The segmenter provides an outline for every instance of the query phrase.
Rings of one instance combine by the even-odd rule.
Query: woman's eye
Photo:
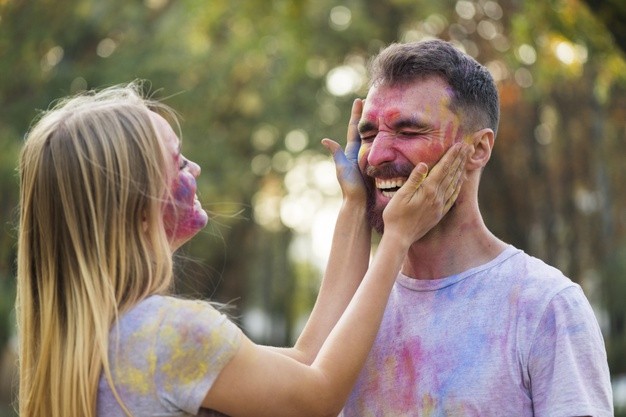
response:
[[[184,158],[181,158],[181,161],[179,165],[179,169],[182,170],[188,166],[188,160]]]

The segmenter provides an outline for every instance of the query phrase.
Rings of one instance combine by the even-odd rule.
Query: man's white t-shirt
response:
[[[613,416],[610,379],[604,342],[594,314],[580,287],[557,270],[513,247],[509,247],[489,263],[447,278],[431,280],[414,279],[400,274],[393,288],[377,339],[343,412],[343,417],[419,416],[424,417],[479,416],[483,417],[524,416]]]

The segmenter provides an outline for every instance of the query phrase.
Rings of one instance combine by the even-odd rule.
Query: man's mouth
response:
[[[384,179],[380,178],[375,178],[375,182],[376,188],[380,191],[382,195],[390,199],[408,179],[404,177],[397,177],[395,178],[388,178]]]

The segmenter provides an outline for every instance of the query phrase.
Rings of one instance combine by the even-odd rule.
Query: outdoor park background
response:
[[[230,312],[254,340],[279,345],[290,344],[297,336],[315,298],[340,198],[332,162],[318,141],[327,136],[343,142],[351,101],[366,92],[365,67],[369,57],[389,42],[436,37],[450,40],[488,66],[499,85],[502,105],[501,125],[493,157],[483,177],[480,200],[487,224],[501,238],[554,265],[581,284],[594,307],[605,336],[619,415],[626,416],[626,162],[626,4],[621,0],[592,1],[572,0],[150,0],[0,0],[0,416],[13,416],[10,402],[15,390],[15,334],[14,321],[16,214],[18,184],[15,168],[21,141],[30,121],[55,98],[86,89],[142,79],[150,80],[152,90],[180,112],[183,120],[184,152],[203,167],[199,187],[202,204],[216,215],[206,231],[179,251],[176,291],[232,304]]]

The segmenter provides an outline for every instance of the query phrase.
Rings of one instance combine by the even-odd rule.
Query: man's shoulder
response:
[[[504,268],[505,272],[497,279],[510,282],[502,284],[507,286],[508,301],[516,305],[516,309],[519,313],[518,318],[536,324],[552,306],[562,304],[581,305],[589,304],[580,285],[574,282],[555,267],[548,264],[540,259],[520,251],[508,259],[509,264]]]
[[[547,291],[549,293],[555,294],[568,287],[576,287],[577,285],[560,270],[553,266],[538,258],[528,254],[521,250],[516,250],[516,252],[505,261],[503,266],[506,270],[507,279],[511,279],[529,290]]]

